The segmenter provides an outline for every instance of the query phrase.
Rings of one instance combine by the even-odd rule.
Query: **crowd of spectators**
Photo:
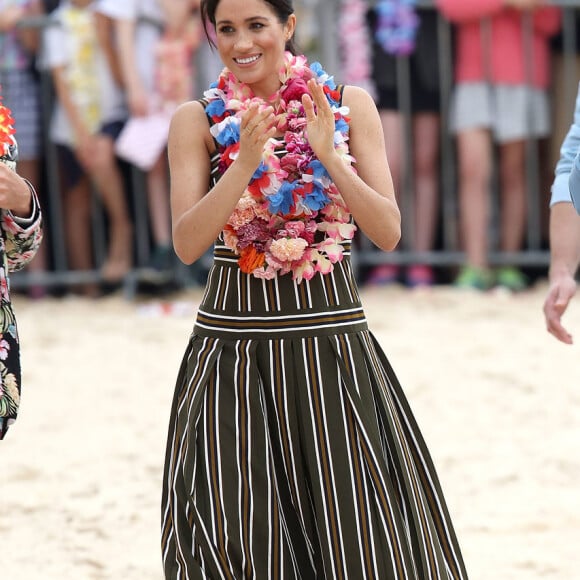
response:
[[[41,297],[52,289],[42,274],[57,270],[92,273],[67,286],[66,291],[97,297],[106,287],[118,287],[131,272],[139,271],[144,278],[165,283],[177,269],[171,245],[167,162],[164,147],[170,116],[180,102],[197,97],[219,69],[216,56],[206,49],[196,0],[0,0],[0,81],[4,103],[13,110],[19,141],[19,172],[37,186],[47,217],[45,245],[27,270],[37,282],[26,285],[30,296]],[[528,142],[549,143],[541,160],[542,204],[548,198],[549,176],[557,159],[552,142],[561,142],[568,121],[553,113],[571,107],[553,107],[553,99],[561,97],[562,75],[561,8],[534,0],[435,0],[429,7],[412,0],[337,0],[340,80],[365,86],[374,96],[381,115],[388,157],[400,205],[404,211],[403,231],[408,232],[406,249],[425,257],[438,250],[441,230],[448,218],[441,202],[441,148],[443,131],[453,135],[457,188],[459,247],[466,259],[449,274],[428,261],[408,262],[387,257],[376,265],[362,270],[363,282],[378,285],[401,282],[411,287],[429,286],[443,279],[463,288],[485,290],[499,285],[518,292],[530,282],[518,264],[489,264],[491,220],[497,220],[498,250],[514,255],[526,245],[526,219],[529,211],[525,167]],[[448,102],[442,100],[442,59],[453,68],[453,89]],[[441,21],[448,23],[452,32],[452,54],[441,53]],[[296,9],[315,19],[317,0],[295,0]],[[147,251],[137,252],[136,231],[146,217]],[[321,30],[311,26],[311,37],[297,39],[307,52],[316,45]],[[491,212],[494,172],[498,175],[499,213]],[[102,214],[103,235],[95,235],[95,202]],[[142,188],[136,193],[135,170],[142,176]],[[359,240],[359,248],[370,250],[368,240]]]
[[[57,269],[93,275],[72,277],[69,291],[97,297],[105,287],[117,287],[136,266],[161,276],[170,272],[174,265],[171,240],[167,160],[164,151],[171,114],[180,103],[194,97],[194,54],[201,37],[197,0],[50,0],[1,0],[0,5],[0,79],[4,103],[12,110],[19,141],[19,172],[38,187],[47,218],[45,245],[28,271],[40,273]],[[148,250],[145,259],[135,260],[135,205],[147,207]],[[135,167],[143,171],[144,187],[132,200],[129,189],[136,188],[130,175]],[[39,297],[47,293],[46,277],[37,276],[38,283],[28,285],[31,296]],[[153,143],[159,144],[143,167],[130,153],[146,153]],[[95,213],[102,211],[101,230],[97,236]]]

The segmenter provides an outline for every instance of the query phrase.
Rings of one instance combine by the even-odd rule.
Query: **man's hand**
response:
[[[561,274],[552,278],[547,296],[543,308],[547,329],[555,338],[566,344],[572,344],[573,340],[572,336],[563,326],[561,320],[572,298],[576,292],[577,285],[573,276],[569,274]]]

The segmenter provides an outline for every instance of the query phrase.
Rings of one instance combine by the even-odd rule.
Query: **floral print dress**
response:
[[[34,257],[42,239],[42,218],[37,196],[32,186],[28,184],[32,192],[32,214],[27,218],[21,218],[4,209],[0,209],[0,439],[4,438],[8,428],[16,420],[20,402],[21,376],[19,341],[16,320],[10,296],[9,273],[22,269]],[[16,147],[7,162],[15,163]]]

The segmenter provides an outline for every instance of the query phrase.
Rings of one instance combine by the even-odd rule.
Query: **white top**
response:
[[[136,20],[140,18],[144,18],[156,21],[160,24],[164,22],[163,12],[158,0],[97,0],[94,3],[99,11],[113,18],[128,19]]]
[[[94,65],[98,81],[95,85],[98,91],[98,96],[100,125],[126,119],[128,115],[123,92],[114,81],[105,56],[97,41],[94,46]],[[69,2],[64,1],[50,16],[58,23],[46,27],[43,37],[43,66],[50,69],[71,64],[73,52],[77,46],[72,36],[62,24],[62,15],[64,10],[69,7]],[[50,136],[53,142],[71,146],[73,142],[73,132],[64,108],[56,99],[51,121]],[[89,5],[85,10],[93,13],[94,9]]]
[[[155,57],[154,53],[157,42],[163,32],[164,16],[161,6],[157,0],[98,0],[93,3],[95,10],[114,19],[133,20],[137,23],[135,35],[137,66],[139,72],[145,86],[150,91],[154,90],[155,70]]]

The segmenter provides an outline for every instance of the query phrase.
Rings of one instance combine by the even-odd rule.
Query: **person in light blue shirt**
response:
[[[549,286],[543,309],[548,332],[564,343],[573,344],[573,337],[562,324],[562,318],[577,288],[576,273],[580,264],[580,84],[579,86],[573,121],[561,147],[560,158],[556,166],[554,179],[551,190],[550,213],[550,253]]]

